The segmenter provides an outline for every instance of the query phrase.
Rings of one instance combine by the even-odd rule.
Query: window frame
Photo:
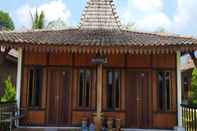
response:
[[[86,67],[79,67],[77,68],[76,83],[76,87],[77,85],[76,89],[77,93],[75,94],[77,94],[76,101],[76,106],[77,110],[88,110],[92,109],[92,101],[94,100],[91,100],[92,96],[92,91],[94,87],[94,81],[93,83],[94,79],[93,75],[94,71],[94,68]],[[87,106],[85,106],[83,105],[87,103],[85,102],[84,103],[82,99],[82,106],[80,106],[80,101],[79,103],[80,99],[79,101],[80,97],[80,72],[81,70],[85,71],[89,70],[90,72],[90,80],[89,95],[89,103],[88,101],[89,105]],[[82,96],[83,98],[84,92],[83,90]],[[84,100],[86,101],[87,99]]]
[[[173,90],[174,92],[173,87],[173,75],[174,71],[173,70],[163,69],[158,69],[160,70],[156,70],[155,76],[156,74],[156,79],[157,99],[156,98],[157,102],[156,104],[157,106],[157,111],[160,112],[166,113],[168,112],[172,112],[173,110],[173,93],[174,95]],[[158,76],[160,72],[162,72],[162,76],[165,76],[163,79],[162,77],[162,80],[166,80],[162,83],[165,85],[162,85],[162,91],[163,95],[161,96],[160,96],[159,89],[159,79],[158,77],[160,76]],[[163,104],[161,104],[159,99],[160,99],[159,97],[164,97],[162,96],[166,95],[169,94],[169,97],[171,98],[162,98],[162,102],[165,102],[163,101],[167,102],[168,100],[169,99],[169,103],[161,103]],[[169,80],[169,85],[168,89],[166,89],[168,88],[163,86],[166,86],[166,81],[168,80]],[[166,78],[166,74],[167,73],[169,73],[169,79]],[[170,91],[167,94],[166,90],[168,90]],[[165,105],[161,108],[160,105]],[[168,109],[168,104],[169,104],[169,108]],[[165,93],[163,92],[164,90],[165,92]]]
[[[122,86],[122,70],[119,68],[106,68],[105,70],[106,76],[106,80],[104,81],[106,81],[105,85],[106,97],[105,102],[106,100],[106,111],[117,111],[121,110],[121,94],[122,90],[121,92]],[[112,93],[113,97],[111,98],[113,98],[112,103],[112,108],[109,108],[108,103],[108,79],[109,81],[108,73],[111,72],[112,72]],[[119,82],[119,95],[118,102],[118,106],[117,108],[116,98],[117,100],[116,95],[117,95],[116,92],[116,87],[115,72],[117,73],[118,71],[119,77],[118,76]]]
[[[32,110],[38,110],[42,109],[42,108],[43,100],[42,102],[43,97],[42,95],[43,91],[43,87],[44,73],[44,67],[37,65],[33,65],[35,66],[29,66],[27,69],[27,107]],[[37,70],[41,71],[38,73],[40,73],[40,77],[39,75],[40,80],[39,81],[40,87],[39,91],[40,91],[39,93],[40,95],[38,99],[39,99],[39,104],[35,106],[30,104],[29,102],[30,100],[29,101],[30,97],[30,84],[29,86],[30,82],[30,73],[32,69],[34,73],[33,74],[35,75],[35,71]],[[35,77],[34,75],[33,78],[33,82],[35,85],[34,81],[35,83],[34,79],[35,81]],[[34,88],[35,90],[35,87]]]

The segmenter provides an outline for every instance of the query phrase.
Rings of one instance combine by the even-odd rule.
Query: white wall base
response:
[[[185,128],[178,126],[173,129],[176,131],[185,131]]]

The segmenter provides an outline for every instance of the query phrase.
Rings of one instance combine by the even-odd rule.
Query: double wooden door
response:
[[[127,80],[126,99],[126,119],[127,127],[130,128],[149,128],[150,124],[150,119],[149,112],[150,112],[148,107],[149,103],[149,95],[148,76],[148,72],[138,71],[128,71],[127,74]]]
[[[48,69],[48,95],[47,114],[47,119],[48,125],[62,126],[68,124],[69,114],[69,93],[70,77],[70,72],[68,69],[56,68],[52,68]]]

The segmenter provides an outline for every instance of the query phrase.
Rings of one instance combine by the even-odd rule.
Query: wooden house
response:
[[[197,40],[193,38],[165,35],[138,32],[123,30],[115,10],[114,5],[112,0],[89,0],[83,13],[81,19],[80,26],[74,29],[58,30],[41,30],[22,32],[0,32],[0,45],[7,48],[14,48],[19,50],[17,81],[17,94],[18,106],[27,108],[28,111],[24,119],[20,121],[19,125],[42,126],[80,126],[82,120],[92,120],[95,115],[98,124],[101,119],[112,119],[121,121],[121,127],[126,128],[172,128],[176,126],[182,126],[181,111],[181,85],[180,56],[181,52],[189,52],[197,49]]]

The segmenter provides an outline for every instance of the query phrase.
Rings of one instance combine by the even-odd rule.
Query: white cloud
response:
[[[37,9],[39,11],[37,12],[44,11],[45,15],[46,24],[47,23],[50,21],[56,20],[60,18],[61,19],[67,22],[70,22],[68,21],[71,15],[70,11],[67,8],[63,0],[53,0],[49,2],[48,2],[38,6],[39,7],[32,6],[28,4],[22,6],[16,10],[16,15],[18,19],[19,25],[25,26],[26,28],[30,28],[31,26],[31,19],[30,12],[32,12],[34,14]]]
[[[122,18],[124,24],[131,22],[134,22],[137,30],[149,31],[153,31],[157,29],[158,28],[163,27],[167,29],[170,27],[171,23],[170,19],[167,17],[163,11],[164,5],[163,0],[128,0],[128,6],[124,12]]]
[[[163,8],[163,4],[161,0],[128,0],[128,4],[138,8],[135,8],[143,11],[157,11],[162,9]]]
[[[177,32],[184,32],[188,33],[192,30],[197,30],[197,18],[196,20],[197,16],[197,7],[196,9],[197,5],[197,1],[195,0],[188,0],[190,1],[182,0],[177,0],[177,6],[176,13],[174,17],[172,26],[171,30],[173,30]]]
[[[128,0],[128,5],[125,9],[125,10],[121,11],[122,16],[121,17],[122,23],[125,24],[130,22],[134,22],[136,26],[136,29],[142,31],[154,31],[162,27],[166,29],[168,31],[174,33],[188,34],[192,34],[192,36],[195,32],[197,34],[197,7],[197,0],[176,0],[177,5],[175,7],[175,12],[171,12],[174,16],[169,17],[165,12],[164,9],[164,1],[166,0]]]
[[[171,22],[167,16],[161,12],[157,12],[159,13],[153,13],[146,16],[145,16],[139,20],[138,19],[136,25],[139,30],[143,30],[154,31],[158,29],[158,28],[162,28],[169,29],[171,25]]]

